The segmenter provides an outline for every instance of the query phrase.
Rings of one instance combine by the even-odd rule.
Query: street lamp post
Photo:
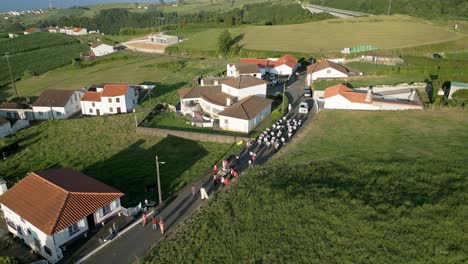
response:
[[[53,120],[55,120],[55,119],[52,107],[50,98],[48,101],[50,109],[50,110]]]
[[[7,60],[7,63],[11,79],[15,93],[17,99],[17,103],[19,103],[19,97],[16,86],[15,81],[13,77],[10,64],[9,59],[9,53],[7,52],[6,51],[5,56]]]
[[[165,162],[161,162],[158,160],[158,156],[156,154],[155,159],[156,164],[157,178],[158,192],[159,204],[163,203],[162,202],[162,197],[160,181],[159,166],[159,164],[165,164]]]
[[[284,83],[283,87],[283,91],[282,106],[282,110],[284,114],[285,111],[285,107],[284,109],[285,105],[284,107],[285,99],[285,95],[286,83]]]

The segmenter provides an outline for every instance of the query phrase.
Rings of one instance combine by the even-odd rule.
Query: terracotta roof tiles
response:
[[[267,83],[267,82],[261,79],[248,75],[242,75],[240,76],[235,78],[231,78],[224,81],[222,83],[231,87],[239,89],[248,88],[254,86],[265,84]]]
[[[349,88],[342,84],[338,84],[338,85],[333,86],[326,89],[324,93],[324,99],[326,99],[337,95],[341,95],[342,96],[348,100],[355,103],[362,103],[371,104],[372,102],[372,95],[370,101],[366,101],[366,93],[358,92],[354,90]]]
[[[246,120],[251,120],[259,113],[269,105],[271,106],[272,100],[257,96],[249,96],[239,101],[230,107],[227,108],[223,111],[219,113],[219,116],[224,116],[241,119]]]

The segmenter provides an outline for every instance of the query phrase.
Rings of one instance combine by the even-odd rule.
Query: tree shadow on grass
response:
[[[156,85],[156,87],[151,91],[151,95],[152,99],[151,100],[160,98],[160,99],[165,97],[166,96],[170,93],[179,89],[190,83],[186,82],[180,82],[168,84],[166,83],[152,82],[146,81],[141,83],[142,84],[147,84]],[[149,96],[147,96],[141,103],[145,102],[150,100]],[[165,101],[167,100],[162,100]]]
[[[189,169],[208,154],[207,150],[197,142],[173,136],[168,136],[155,145],[148,147],[145,146],[146,140],[138,140],[127,148],[110,158],[102,162],[97,163],[84,169],[83,172],[125,193],[125,195],[122,199],[123,206],[134,206],[145,199],[157,201],[158,197],[157,188],[149,192],[145,192],[145,187],[150,185],[155,186],[157,182],[156,173],[155,156],[157,155],[160,162],[166,162],[159,165],[163,200],[191,181],[190,176],[181,177],[183,173]],[[208,168],[212,164],[206,164]]]

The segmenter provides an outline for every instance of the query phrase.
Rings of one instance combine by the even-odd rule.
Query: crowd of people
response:
[[[292,137],[302,124],[302,120],[300,119],[283,117],[271,126],[264,131],[257,137],[256,142],[260,149],[263,145],[268,149],[272,147],[277,151],[289,141],[290,141]]]

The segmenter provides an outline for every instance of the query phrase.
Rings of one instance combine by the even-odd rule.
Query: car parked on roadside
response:
[[[307,114],[309,109],[308,103],[306,102],[302,102],[299,104],[299,108],[298,112],[301,114]]]
[[[309,87],[305,87],[304,90],[304,97],[311,97],[312,95],[311,91]]]

